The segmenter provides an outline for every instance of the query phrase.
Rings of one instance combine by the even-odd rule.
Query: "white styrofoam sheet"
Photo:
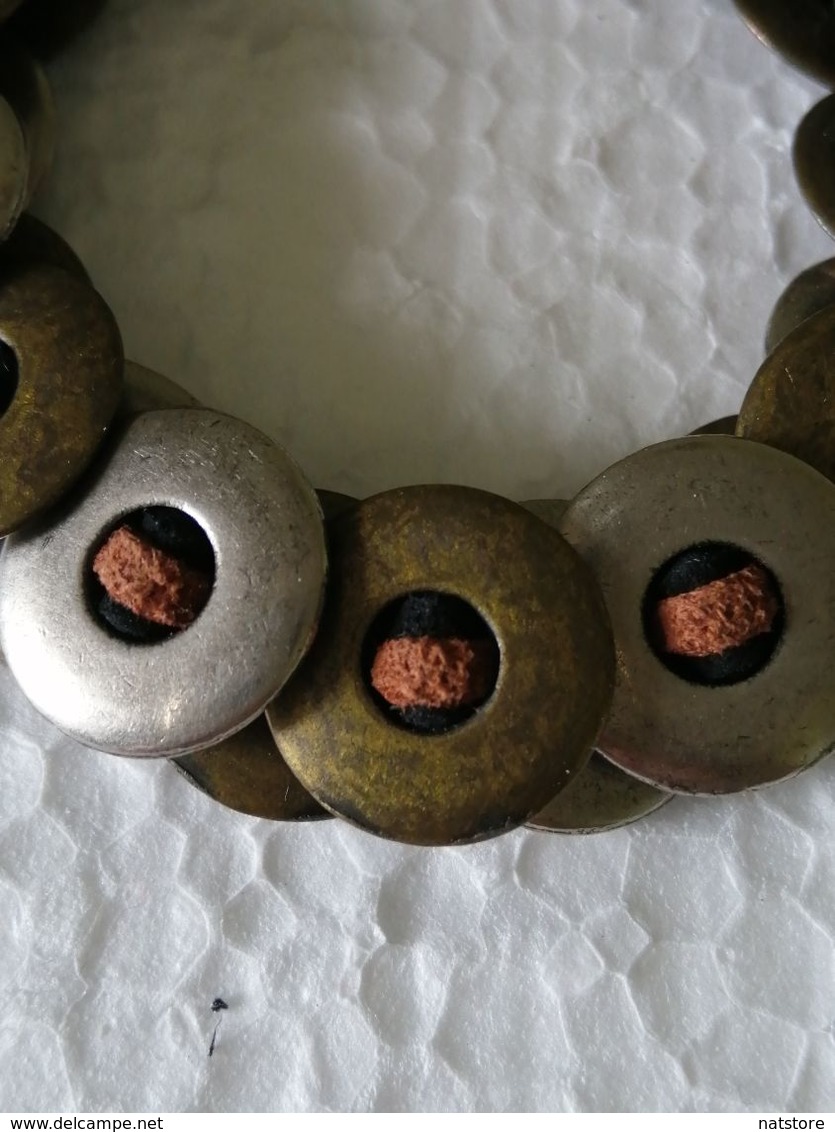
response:
[[[121,323],[129,356],[172,376],[210,404],[252,420],[289,447],[317,485],[361,495],[409,481],[459,481],[523,498],[570,494],[617,457],[735,410],[760,359],[765,321],[784,283],[831,248],[800,200],[789,166],[792,129],[821,91],[755,42],[726,0],[112,0],[97,26],[51,69],[62,126],[55,170],[36,208],[74,243]],[[556,1109],[561,1110],[830,1109],[835,1101],[835,843],[833,762],[759,795],[714,801],[678,800],[632,829],[581,840],[520,831],[479,847],[431,851],[389,845],[336,822],[291,828],[248,819],[211,804],[165,764],[139,765],[82,750],[35,717],[0,666],[0,1110]],[[214,1057],[207,1058],[216,995],[228,1001]]]

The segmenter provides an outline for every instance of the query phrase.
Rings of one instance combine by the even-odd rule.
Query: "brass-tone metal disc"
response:
[[[547,806],[527,823],[528,827],[544,831],[566,833],[585,833],[602,832],[627,825],[654,811],[671,799],[672,795],[637,779],[610,763],[596,752],[592,752],[589,762]],[[527,500],[522,506],[556,527],[568,506],[568,501],[559,499]]]
[[[321,807],[295,778],[276,747],[263,713],[242,731],[210,749],[171,760],[177,768],[194,785],[216,801],[238,812],[272,820],[303,821],[330,818],[330,813]]]
[[[51,165],[54,152],[56,129],[56,118],[54,104],[49,83],[43,70],[30,54],[16,41],[4,36],[0,40],[0,94],[8,103],[17,116],[25,140],[28,164],[26,199],[27,204],[37,191]]]
[[[689,435],[734,435],[737,422],[737,415],[731,415],[710,422],[692,431]]]
[[[126,359],[125,364],[125,384],[123,400],[119,410],[120,419],[128,419],[141,413],[161,409],[169,409],[199,407],[199,400],[172,380],[159,373]]]
[[[652,813],[670,801],[675,795],[628,774],[595,751],[586,766],[567,787],[538,814],[528,821],[527,827],[541,831],[570,834],[587,834],[604,832],[629,825]]]
[[[87,272],[78,256],[64,239],[50,227],[30,214],[25,212],[18,220],[14,229],[0,248],[0,270],[12,263],[26,266],[39,263],[59,267],[87,283],[91,282]]]
[[[835,259],[830,259],[806,269],[786,287],[776,304],[768,325],[765,343],[766,354],[771,354],[787,335],[809,318],[830,306],[835,305]]]
[[[63,270],[47,265],[13,268],[0,276],[0,339],[16,353],[19,372],[17,391],[6,413],[0,419],[0,536],[6,535],[56,502],[84,471],[98,449],[119,402],[122,387],[123,353],[119,332],[109,308],[93,288]]]
[[[740,412],[737,427],[737,436],[770,445],[804,460],[830,479],[835,480],[835,369],[832,362],[835,345],[835,307],[830,307],[805,321],[788,335],[762,364],[746,394]]]
[[[25,206],[28,175],[28,160],[25,140],[21,126],[12,107],[0,96],[0,240],[4,239],[12,229]]]
[[[373,833],[404,842],[431,845],[471,842],[493,836],[524,822],[545,805],[585,762],[610,699],[613,665],[612,642],[603,603],[589,571],[556,531],[515,504],[488,493],[463,487],[423,486],[388,492],[364,501],[331,523],[332,580],[318,637],[299,674],[267,709],[270,725],[290,768],[325,808]],[[378,709],[364,680],[362,657],[367,632],[382,608],[405,594],[426,590],[455,595],[471,605],[493,630],[502,659],[493,695],[465,724],[441,734],[419,735],[394,724]]]
[[[604,593],[614,629],[618,665],[614,703],[596,747],[624,770],[667,790],[711,794],[736,791],[789,777],[828,753],[835,744],[835,720],[831,687],[835,650],[835,487],[808,465],[770,447],[719,435],[688,437],[655,445],[615,465],[586,487],[570,505],[559,527],[596,573]],[[730,686],[700,686],[673,674],[654,653],[645,636],[642,606],[651,581],[660,566],[687,548],[709,542],[728,543],[750,553],[771,571],[781,588],[786,614],[781,640],[769,663],[752,677]]]
[[[835,10],[829,0],[735,0],[742,17],[757,37],[784,56],[792,64],[828,86],[835,85]]]
[[[810,208],[818,221],[828,234],[835,239],[835,95],[830,95],[812,108],[800,123],[795,135],[793,153],[795,171],[799,186]]]

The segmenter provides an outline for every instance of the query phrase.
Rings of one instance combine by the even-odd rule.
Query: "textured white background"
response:
[[[56,169],[37,210],[73,240],[120,321],[130,356],[170,375],[215,406],[247,417],[287,444],[318,485],[363,494],[412,480],[454,480],[522,497],[570,494],[616,457],[735,409],[759,360],[764,324],[783,283],[831,248],[800,202],[789,168],[791,130],[819,91],[757,44],[725,0],[111,0],[105,19],[52,70],[62,126]],[[0,1109],[830,1109],[835,1102],[835,862],[833,762],[759,796],[712,802],[677,801],[634,829],[580,840],[519,832],[476,848],[427,852],[383,843],[335,823],[289,829],[237,816],[206,801],[165,765],[137,765],[82,751],[38,721],[0,673]],[[206,1058],[216,994],[229,1003],[214,1058]]]

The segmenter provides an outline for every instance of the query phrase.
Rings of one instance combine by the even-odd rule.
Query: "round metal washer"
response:
[[[835,349],[835,307],[830,307],[809,318],[788,335],[762,364],[746,394],[738,418],[736,435],[781,449],[807,462],[831,479],[835,481],[835,445],[832,440],[835,429],[835,366],[831,363]]]
[[[0,645],[19,684],[37,709],[63,731],[88,746],[128,756],[170,756],[209,746],[247,725],[280,689],[308,648],[317,623],[324,586],[326,561],[322,518],[316,496],[290,458],[258,430],[230,417],[201,408],[148,412],[130,422],[91,483],[46,523],[8,538],[0,560]],[[110,636],[89,611],[85,590],[90,557],[105,534],[126,514],[152,504],[181,508],[201,525],[215,550],[216,574],[213,595],[195,623],[177,636],[153,645],[134,645]]]
[[[828,86],[835,84],[835,12],[831,4],[816,0],[736,0],[736,4],[743,18],[757,37],[784,56],[793,64]]]
[[[542,831],[566,833],[585,833],[602,832],[627,825],[654,811],[671,799],[672,795],[627,774],[593,751],[589,761],[568,785],[538,814],[527,823],[528,827]],[[523,506],[548,523],[557,526],[568,506],[567,499],[526,500]]]
[[[602,601],[588,569],[555,531],[515,504],[485,492],[462,487],[420,486],[385,493],[359,504],[330,524],[332,576],[322,627],[300,675],[268,708],[268,722],[291,769],[324,807],[369,831],[396,840],[429,846],[485,839],[520,824],[544,806],[585,762],[610,698],[613,663],[611,636]],[[455,595],[472,605],[494,632],[502,658],[494,694],[468,722],[443,734],[419,735],[393,725],[379,710],[366,686],[361,660],[367,631],[382,607],[405,594],[429,590]]]
[[[118,405],[122,389],[123,353],[119,332],[111,312],[96,291],[81,280],[60,269],[40,264],[13,266],[0,275],[0,337],[16,354],[19,374],[17,391],[7,411],[0,419],[0,536],[7,534],[45,510],[63,496],[92,460]]]
[[[830,306],[835,305],[835,259],[830,259],[809,268],[796,277],[785,289],[776,304],[768,325],[765,344],[766,354],[771,354],[787,335],[809,318]]]
[[[632,774],[669,790],[709,794],[736,791],[789,777],[830,751],[835,743],[835,714],[832,709],[831,673],[835,664],[835,487],[808,466],[772,448],[723,436],[696,436],[655,445],[615,465],[586,487],[569,506],[559,528],[593,569],[601,584],[614,628],[618,666],[613,704],[597,746],[607,757]],[[750,552],[772,571],[781,586],[787,621],[779,647],[768,665],[752,678],[732,686],[708,687],[691,684],[671,673],[654,654],[643,633],[642,602],[656,570],[684,548],[710,541],[730,543]]]
[[[800,123],[795,134],[793,153],[795,171],[799,186],[810,208],[818,221],[829,235],[835,237],[835,95],[830,95],[812,108]]]
[[[216,801],[233,810],[269,820],[303,821],[331,818],[331,814],[320,806],[294,776],[278,750],[270,732],[265,716],[261,714],[243,730],[210,748],[174,759],[173,764],[189,782]]]
[[[14,112],[7,102],[0,96],[0,241],[8,235],[25,206],[28,175],[28,161],[25,141],[22,129]]]

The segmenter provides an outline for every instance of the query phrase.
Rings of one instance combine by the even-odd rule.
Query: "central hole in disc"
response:
[[[17,392],[19,379],[19,372],[17,356],[14,350],[5,342],[0,339],[0,418],[4,415],[11,405]]]
[[[469,603],[454,595],[431,591],[416,591],[394,600],[383,608],[371,624],[364,643],[362,655],[363,676],[375,702],[393,724],[417,733],[437,734],[449,731],[468,721],[491,698],[499,675],[500,653],[496,638],[486,621]]]
[[[208,537],[198,522],[182,510],[166,506],[150,506],[128,513],[108,530],[90,554],[86,577],[88,601],[95,618],[112,635],[135,644],[149,644],[168,639],[190,627],[201,613],[211,596],[216,570],[214,550]]]
[[[727,686],[752,678],[769,663],[783,636],[786,612],[780,587],[773,573],[752,554],[730,543],[708,542],[693,545],[670,558],[656,572],[646,592],[642,612],[645,637],[658,658],[672,672],[690,683],[708,686]]]

